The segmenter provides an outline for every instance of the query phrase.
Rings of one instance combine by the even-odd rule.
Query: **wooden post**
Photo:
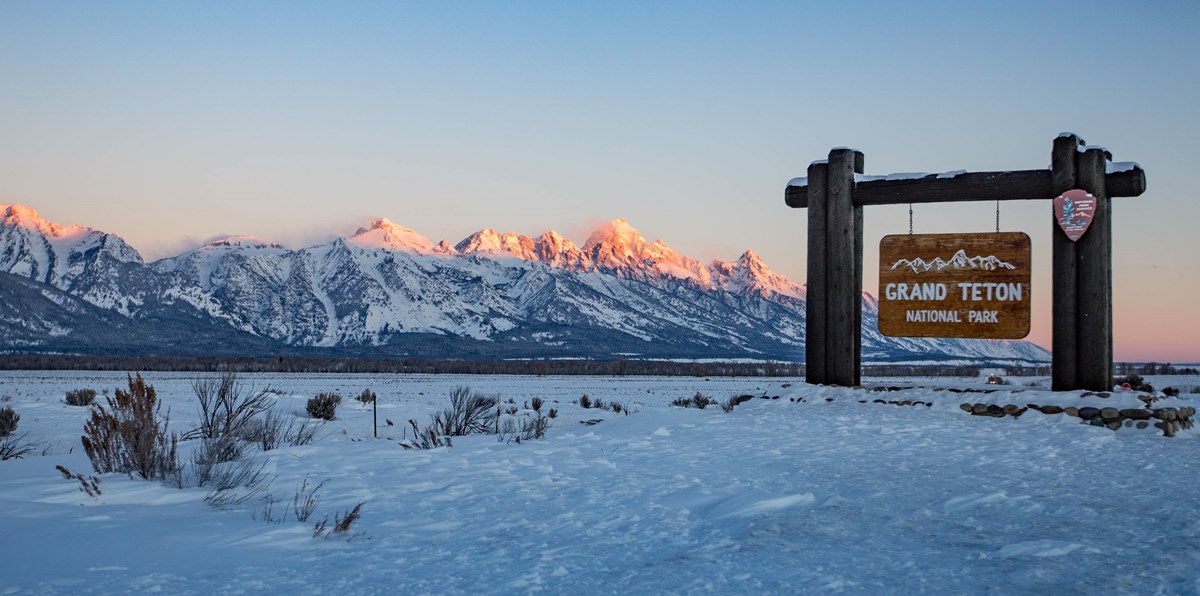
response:
[[[1058,391],[1078,388],[1078,323],[1076,313],[1077,296],[1076,279],[1076,245],[1060,229],[1056,217],[1050,216],[1052,243],[1052,389]],[[1078,148],[1085,142],[1073,134],[1064,134],[1055,139],[1052,152],[1051,171],[1053,197],[1076,187],[1076,157]]]
[[[827,384],[826,365],[826,321],[827,317],[826,292],[826,191],[828,168],[828,161],[819,161],[811,163],[808,169],[808,190],[812,198],[808,206],[808,239],[806,301],[806,381],[811,384]]]
[[[855,276],[855,305],[852,310],[854,317],[853,328],[859,331],[854,335],[854,344],[853,349],[854,357],[853,368],[854,374],[852,386],[861,385],[861,355],[862,297],[863,260],[864,248],[863,223],[863,211],[862,206],[854,203],[855,251],[854,263],[856,267]],[[860,151],[854,151],[854,158],[853,173],[858,174],[864,173],[864,154]]]
[[[1106,194],[1105,180],[1106,152],[1101,148],[1089,148],[1077,156],[1077,182],[1080,188],[1092,194],[1097,202],[1092,221],[1087,231],[1076,243],[1077,295],[1076,305],[1078,349],[1078,388],[1100,391],[1112,389],[1112,282],[1111,259],[1111,204]]]
[[[851,386],[859,384],[860,372],[854,365],[860,360],[861,332],[858,324],[861,319],[861,264],[858,260],[861,243],[861,208],[856,208],[852,198],[854,183],[855,151],[845,148],[831,150],[829,156],[827,190],[826,284],[828,300],[826,326],[827,372],[826,383]]]

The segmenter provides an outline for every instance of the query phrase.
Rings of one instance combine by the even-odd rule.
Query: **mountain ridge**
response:
[[[55,247],[43,230],[66,229],[38,218],[32,209],[0,205],[0,213],[19,215],[0,220],[0,270],[45,284],[134,321],[176,321],[230,331],[232,351],[246,345],[345,350],[369,349],[392,355],[408,355],[414,345],[440,353],[485,353],[516,357],[710,357],[802,360],[804,345],[804,287],[771,270],[752,249],[735,260],[704,263],[675,251],[660,239],[650,243],[624,219],[616,219],[592,233],[582,247],[550,230],[536,238],[484,228],[452,247],[444,240],[435,245],[421,234],[380,217],[350,236],[295,250],[254,237],[219,237],[196,249],[149,263],[117,236],[76,225],[71,233],[91,238],[83,256],[74,253],[72,275],[45,275],[31,264],[46,261],[45,246]],[[970,342],[882,337],[874,327],[875,299],[864,292],[863,359],[891,360],[933,357],[1046,361],[1048,352],[1027,342]]]

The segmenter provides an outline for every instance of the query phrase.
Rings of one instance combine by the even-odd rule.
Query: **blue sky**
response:
[[[858,3],[853,6],[797,2],[328,3],[312,2],[1,2],[0,13],[0,202],[29,204],[54,221],[88,225],[121,235],[151,258],[168,256],[215,234],[252,234],[298,246],[345,233],[379,215],[451,243],[483,227],[534,234],[554,228],[580,243],[595,223],[624,216],[645,235],[702,259],[732,259],[751,247],[776,270],[804,281],[805,213],[783,206],[783,185],[837,145],[864,150],[867,173],[1045,168],[1054,136],[1068,130],[1146,168],[1150,190],[1141,198],[1117,200],[1114,223],[1117,358],[1200,361],[1200,318],[1191,305],[1199,290],[1193,229],[1200,212],[1191,193],[1200,92],[1200,10],[1195,3]],[[1049,201],[1003,204],[1002,230],[1029,232],[1034,244],[1034,341],[1049,345]],[[993,230],[994,204],[917,206],[916,232]],[[866,290],[875,293],[878,239],[908,230],[906,207],[879,207],[866,212]]]

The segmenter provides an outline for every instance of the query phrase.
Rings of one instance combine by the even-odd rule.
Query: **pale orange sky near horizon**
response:
[[[4,3],[0,16],[0,203],[27,204],[58,224],[78,223],[120,235],[151,259],[176,253],[215,235],[248,234],[298,247],[350,233],[379,216],[451,244],[482,228],[536,235],[553,228],[581,244],[593,223],[624,217],[645,235],[701,260],[731,260],[751,248],[774,270],[804,283],[806,213],[783,205],[784,185],[837,145],[864,151],[867,174],[1048,168],[1053,137],[1066,130],[1111,150],[1116,161],[1137,161],[1147,172],[1147,193],[1113,201],[1114,354],[1124,361],[1200,362],[1196,223],[1200,218],[1191,172],[1200,155],[1186,131],[1200,130],[1200,79],[1185,74],[1200,71],[1200,3],[1169,2],[1137,7],[1071,3],[862,3],[842,10],[803,3],[502,3],[306,4],[266,1],[249,5],[121,2]],[[1033,242],[1033,343],[1050,345],[1050,200],[1001,204],[1001,230],[1027,232]],[[996,223],[994,203],[916,205],[914,232],[990,232]],[[866,209],[864,290],[877,294],[878,241],[908,229],[906,205]]]

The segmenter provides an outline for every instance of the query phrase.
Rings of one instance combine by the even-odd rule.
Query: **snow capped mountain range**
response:
[[[581,247],[552,230],[536,238],[484,228],[452,246],[444,240],[437,244],[415,231],[380,217],[348,237],[297,250],[244,235],[219,238],[184,254],[145,264],[138,252],[116,236],[81,226],[61,226],[42,220],[32,208],[0,204],[0,274],[0,319],[18,321],[36,315],[39,329],[55,329],[55,334],[0,332],[0,345],[7,349],[98,351],[117,340],[104,334],[113,324],[84,324],[102,317],[84,314],[74,301],[71,313],[62,312],[65,295],[124,320],[120,347],[137,352],[139,337],[157,350],[192,353],[223,349],[230,353],[317,351],[391,357],[573,357],[766,358],[803,360],[805,288],[772,270],[751,250],[735,261],[702,262],[678,253],[660,240],[650,243],[623,218],[597,229]],[[886,338],[877,333],[875,300],[864,293],[864,360],[976,359],[1046,361],[1049,353],[1028,342]],[[49,287],[39,293],[17,277]]]

